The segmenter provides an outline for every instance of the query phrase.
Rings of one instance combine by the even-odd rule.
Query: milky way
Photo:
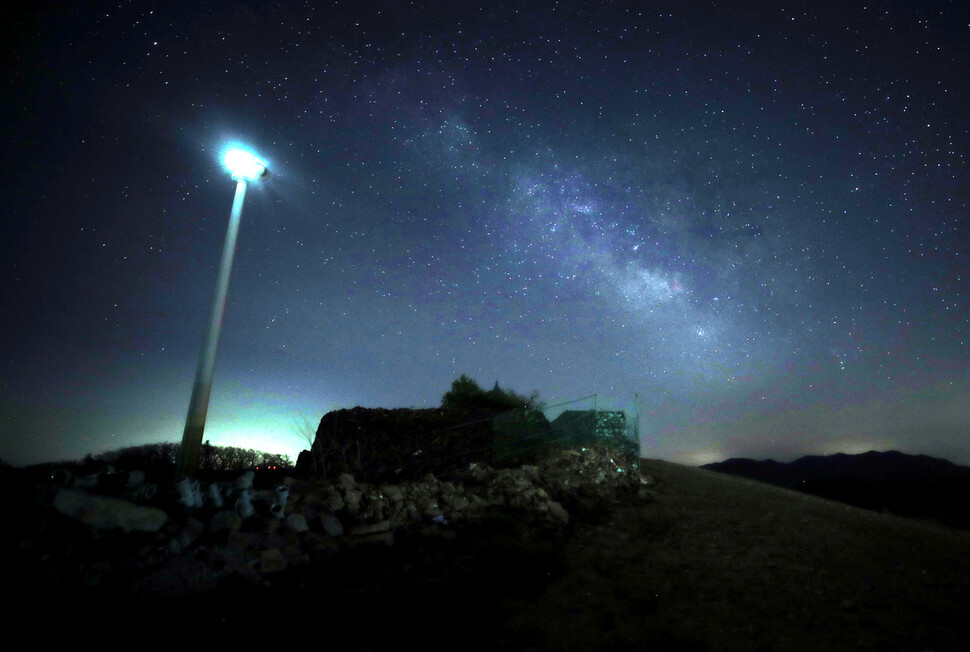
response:
[[[605,407],[639,415],[644,455],[697,463],[734,456],[790,458],[802,454],[894,448],[970,462],[967,362],[967,288],[970,13],[957,2],[888,2],[869,7],[785,1],[741,10],[708,3],[369,4],[171,3],[156,7],[95,2],[16,17],[4,38],[14,67],[3,98],[7,216],[0,227],[3,459],[19,463],[68,458],[126,445],[180,439],[234,184],[219,163],[227,142],[245,142],[268,161],[274,175],[247,195],[206,434],[214,442],[295,454],[304,446],[294,425],[336,408],[434,406],[460,373],[527,393],[538,390],[551,409]]]

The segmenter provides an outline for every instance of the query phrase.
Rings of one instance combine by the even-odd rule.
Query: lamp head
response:
[[[227,150],[223,158],[223,162],[225,166],[231,173],[233,179],[239,181],[241,180],[251,182],[263,180],[269,177],[269,170],[266,164],[252,153],[246,150],[237,148]]]

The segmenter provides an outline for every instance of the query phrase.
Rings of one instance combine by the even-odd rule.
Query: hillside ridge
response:
[[[957,465],[945,459],[891,451],[871,451],[860,454],[806,455],[786,464],[769,459],[759,461],[746,458],[734,458],[700,467],[712,471],[745,477],[869,509],[915,518],[928,519],[954,527],[969,528],[970,521],[970,467]]]

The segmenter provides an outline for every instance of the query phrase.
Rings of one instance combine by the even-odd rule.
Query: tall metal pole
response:
[[[215,362],[226,302],[243,202],[247,185],[245,179],[238,179],[220,265],[212,307],[201,350],[177,463],[177,479],[194,477],[198,471],[200,455]]]

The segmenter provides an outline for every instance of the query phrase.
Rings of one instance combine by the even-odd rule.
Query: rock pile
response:
[[[570,509],[605,509],[619,500],[649,500],[652,480],[638,473],[635,459],[623,458],[609,449],[595,446],[558,451],[534,465],[497,469],[476,461],[460,471],[441,476],[428,472],[416,480],[397,482],[368,482],[345,472],[333,480],[322,477],[307,479],[287,478],[277,487],[247,489],[245,481],[222,489],[223,503],[220,508],[212,499],[192,509],[175,500],[174,492],[163,494],[157,506],[141,507],[119,498],[106,499],[77,489],[55,489],[45,515],[35,521],[40,526],[22,534],[20,546],[39,574],[57,583],[79,575],[87,585],[118,571],[138,575],[157,591],[164,578],[183,587],[188,584],[167,566],[179,558],[190,558],[220,578],[232,572],[259,584],[267,575],[339,554],[343,549],[370,545],[391,546],[403,538],[428,537],[451,539],[461,536],[462,528],[482,522],[497,511],[512,515],[516,522],[549,533],[561,532],[570,521]],[[221,495],[211,489],[202,495]]]

